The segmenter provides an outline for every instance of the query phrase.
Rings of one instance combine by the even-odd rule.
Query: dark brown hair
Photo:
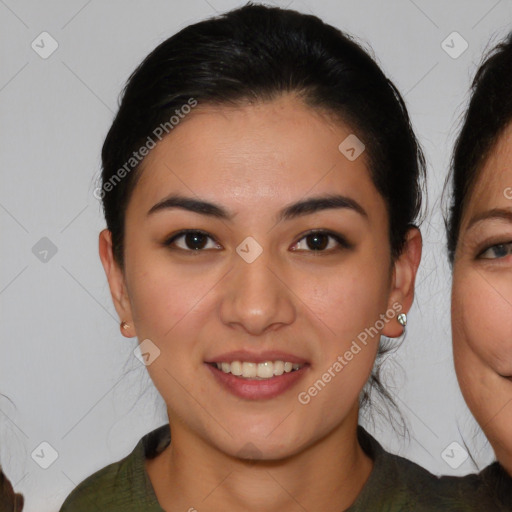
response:
[[[445,219],[447,234],[447,244],[450,263],[453,264],[458,241],[461,220],[480,172],[484,164],[499,138],[512,119],[512,32],[506,39],[491,50],[477,71],[472,84],[470,102],[464,118],[462,128],[456,142],[451,164],[451,171],[448,182],[451,186],[451,199],[447,219]]]

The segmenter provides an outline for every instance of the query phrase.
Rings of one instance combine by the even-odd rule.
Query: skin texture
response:
[[[454,264],[452,298],[452,328],[455,365],[460,385],[466,402],[491,443],[498,459],[512,476],[512,238],[512,142],[512,128],[510,125],[500,138],[484,164],[462,218]],[[489,214],[498,209],[502,211],[501,215],[474,222],[478,217]]]
[[[100,233],[100,254],[119,317],[130,325],[122,334],[152,340],[162,353],[147,369],[167,405],[173,443],[146,466],[159,501],[166,510],[187,510],[194,505],[202,511],[224,510],[256,511],[341,510],[351,505],[367,479],[373,464],[357,444],[358,396],[371,371],[379,344],[377,335],[305,406],[297,398],[348,350],[359,333],[372,325],[396,302],[407,312],[413,300],[414,279],[421,255],[421,234],[411,228],[403,254],[395,263],[391,263],[387,206],[371,181],[364,154],[351,163],[337,148],[351,132],[349,127],[305,106],[299,99],[288,94],[270,102],[237,107],[200,105],[150,153],[127,209],[124,273],[113,259],[109,231]],[[204,362],[238,348],[260,353],[266,350],[279,350],[307,359],[309,366],[300,381],[281,395],[264,401],[237,398],[219,385]],[[337,192],[358,202],[367,214],[363,216],[352,209],[329,209],[276,223],[277,212],[290,203]],[[230,221],[173,208],[146,215],[152,206],[174,192],[216,203],[234,214]],[[183,229],[201,229],[209,234],[202,252],[188,248],[183,237],[167,248],[162,242]],[[314,252],[314,241],[308,244],[307,232],[316,229],[331,230],[344,236],[352,247],[346,249],[327,237],[323,251]],[[248,264],[235,250],[248,235],[254,238],[264,250],[256,260]],[[404,331],[395,318],[382,329],[382,334],[395,338]]]

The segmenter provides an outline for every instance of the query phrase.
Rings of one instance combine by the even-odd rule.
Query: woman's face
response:
[[[125,266],[123,274],[112,260],[107,231],[100,236],[100,251],[120,318],[134,327],[130,334],[144,343],[152,361],[146,368],[167,405],[174,440],[190,434],[232,455],[250,453],[257,457],[276,459],[298,452],[351,421],[353,428],[357,420],[358,396],[371,371],[381,335],[399,336],[403,330],[396,319],[399,310],[411,306],[414,276],[421,251],[420,234],[415,230],[404,254],[393,266],[390,255],[388,216],[384,201],[371,181],[364,152],[354,160],[349,146],[347,158],[337,147],[352,133],[348,127],[331,121],[290,95],[277,100],[241,108],[199,106],[146,156],[143,172],[130,200],[125,219]]]
[[[458,244],[454,264],[452,300],[452,324],[455,364],[461,388],[468,405],[490,441],[500,462],[512,475],[512,241],[512,127],[508,127],[484,165],[462,219]]]

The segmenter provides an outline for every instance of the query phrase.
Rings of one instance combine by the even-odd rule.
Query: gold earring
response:
[[[122,321],[120,325],[121,329],[127,329],[129,328],[129,324],[125,321]]]

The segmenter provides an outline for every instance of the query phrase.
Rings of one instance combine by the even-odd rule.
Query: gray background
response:
[[[128,454],[141,436],[166,421],[165,410],[143,367],[132,353],[137,341],[122,338],[97,250],[97,234],[104,226],[99,203],[92,194],[96,185],[102,141],[110,125],[121,88],[133,69],[158,43],[186,25],[242,4],[229,0],[141,1],[57,0],[48,2],[0,0],[0,110],[1,114],[0,163],[2,182],[0,193],[1,254],[0,285],[1,336],[0,389],[13,402],[0,397],[1,462],[17,489],[26,494],[27,512],[56,510],[74,486],[97,469]],[[386,382],[408,421],[412,435],[409,441],[399,438],[384,421],[372,427],[385,447],[408,457],[436,473],[463,474],[476,470],[470,459],[453,470],[440,455],[451,442],[468,443],[479,467],[491,461],[492,454],[467,410],[456,384],[450,345],[449,302],[450,275],[446,261],[440,199],[454,136],[465,104],[470,80],[485,49],[512,28],[512,4],[507,0],[463,0],[325,1],[287,0],[275,4],[311,13],[371,44],[378,62],[404,95],[415,128],[427,155],[430,172],[428,214],[422,229],[425,243],[424,255],[419,274],[416,300],[409,318],[408,333],[402,346],[389,363]],[[45,60],[30,45],[45,30],[58,42],[58,49]],[[441,44],[455,30],[470,44],[458,58],[451,58]],[[39,443],[48,442],[59,456],[47,470],[39,466],[50,460],[52,449]],[[58,252],[39,253],[48,248],[47,236]],[[460,42],[453,41],[454,51],[461,50]]]

